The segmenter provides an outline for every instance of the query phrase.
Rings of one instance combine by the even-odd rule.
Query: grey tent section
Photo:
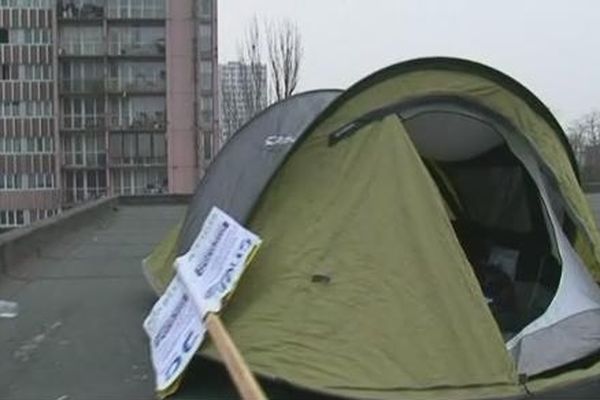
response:
[[[189,207],[181,233],[181,243],[179,249],[179,255],[187,252],[200,230],[203,222],[213,206],[217,206],[239,221],[245,221],[260,195],[272,176],[277,170],[296,140],[314,120],[342,91],[331,89],[311,91],[294,95],[267,108],[238,130],[230,139],[213,162],[197,188]]]
[[[519,372],[532,376],[593,354],[597,353],[600,346],[600,290],[579,256],[575,251],[561,227],[560,215],[566,213],[559,199],[551,200],[552,182],[546,178],[538,160],[533,157],[531,152],[519,154],[538,186],[541,199],[547,214],[547,222],[555,237],[556,254],[562,261],[562,266],[560,282],[553,300],[545,312],[506,344],[515,359]]]

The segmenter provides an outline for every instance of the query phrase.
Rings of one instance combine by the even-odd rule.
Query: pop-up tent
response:
[[[593,278],[599,278],[600,237],[578,180],[574,159],[561,128],[546,107],[526,88],[502,73],[479,64],[458,59],[432,58],[400,63],[373,74],[339,95],[331,90],[300,95],[272,106],[239,131],[231,140],[199,186],[184,220],[145,262],[146,274],[159,292],[172,276],[172,258],[187,251],[212,205],[220,207],[256,232],[265,242],[222,316],[250,367],[260,375],[279,379],[317,391],[355,398],[391,399],[404,398],[476,398],[518,396],[600,375],[600,291]],[[210,344],[201,353],[217,357]]]

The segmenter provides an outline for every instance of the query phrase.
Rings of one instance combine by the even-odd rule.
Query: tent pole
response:
[[[205,324],[213,342],[221,355],[227,369],[240,395],[243,400],[267,400],[266,396],[253,375],[226,329],[219,316],[213,313],[208,313],[205,319]]]

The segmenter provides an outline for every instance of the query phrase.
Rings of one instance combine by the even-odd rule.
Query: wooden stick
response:
[[[217,349],[221,355],[228,371],[240,395],[243,400],[266,400],[267,398],[241,355],[223,324],[219,316],[213,313],[208,313],[205,319],[205,323],[208,331]]]

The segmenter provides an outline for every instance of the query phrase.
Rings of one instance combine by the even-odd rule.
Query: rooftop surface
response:
[[[142,275],[141,261],[174,224],[184,218],[185,206],[180,203],[135,204],[128,201],[111,199],[62,216],[39,227],[29,228],[0,235],[0,299],[15,301],[20,306],[17,318],[0,319],[0,400],[143,399],[154,399],[153,374],[149,359],[147,340],[141,323],[157,298]],[[223,368],[218,364],[195,359],[189,369],[181,389],[174,399],[236,398],[236,394]],[[270,398],[306,398],[307,394],[293,393],[284,385],[268,384],[266,388]],[[596,215],[600,215],[600,194],[590,197]],[[594,389],[593,393],[600,393],[600,382],[596,380],[587,385],[587,390]],[[566,398],[558,391],[552,395],[534,397],[551,399]]]
[[[98,399],[153,399],[152,373],[148,358],[147,343],[141,325],[146,313],[156,299],[143,277],[141,271],[141,261],[161,238],[167,229],[183,217],[184,205],[157,205],[135,206],[119,205],[105,211],[84,226],[57,234],[61,239],[32,250],[33,256],[22,260],[17,264],[7,266],[0,280],[0,298],[18,302],[20,314],[15,319],[0,319],[0,399],[56,399],[60,397]]]

